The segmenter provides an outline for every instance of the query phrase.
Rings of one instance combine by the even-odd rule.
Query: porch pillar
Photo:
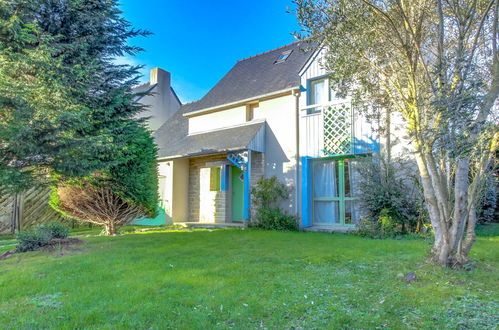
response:
[[[246,165],[244,171],[244,207],[243,218],[246,224],[250,219],[250,212],[251,190],[251,165],[252,151],[248,149],[248,156]]]
[[[313,209],[312,200],[312,162],[310,157],[302,157],[302,205],[301,228],[312,226],[312,207]]]

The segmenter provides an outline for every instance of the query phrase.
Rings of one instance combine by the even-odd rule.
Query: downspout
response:
[[[299,217],[298,206],[300,199],[299,191],[300,191],[299,173],[300,167],[300,149],[299,142],[300,144],[299,115],[299,99],[301,94],[300,90],[295,90],[293,95],[295,96],[295,133],[296,131],[295,138],[296,147],[295,162],[296,165],[295,172],[295,215]]]

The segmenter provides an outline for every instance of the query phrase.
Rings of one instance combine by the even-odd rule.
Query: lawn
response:
[[[151,232],[113,237],[87,237],[80,251],[33,252],[0,261],[0,324],[2,328],[288,328],[371,328],[378,327],[401,328],[494,328],[498,325],[499,296],[497,290],[499,263],[499,237],[489,230],[478,241],[473,250],[475,268],[469,271],[452,271],[423,263],[430,243],[423,240],[372,240],[344,234],[271,232],[246,230],[191,231]],[[399,274],[414,271],[419,278],[416,282],[406,283]]]

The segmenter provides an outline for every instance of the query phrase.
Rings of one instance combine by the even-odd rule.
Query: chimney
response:
[[[171,73],[160,68],[155,68],[150,71],[150,83],[153,84],[158,84],[160,90],[164,90],[170,87],[171,81]]]

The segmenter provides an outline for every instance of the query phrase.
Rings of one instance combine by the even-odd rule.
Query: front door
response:
[[[200,205],[199,210],[199,222],[207,223],[211,223],[215,222],[216,200],[216,192],[211,186],[212,179],[214,168],[206,167],[208,168],[200,168],[200,190],[199,201]]]
[[[243,171],[237,167],[233,166],[231,168],[232,175],[231,179],[232,183],[232,194],[231,198],[232,202],[232,221],[243,221],[244,215],[244,197],[243,199],[244,193],[244,178]]]

